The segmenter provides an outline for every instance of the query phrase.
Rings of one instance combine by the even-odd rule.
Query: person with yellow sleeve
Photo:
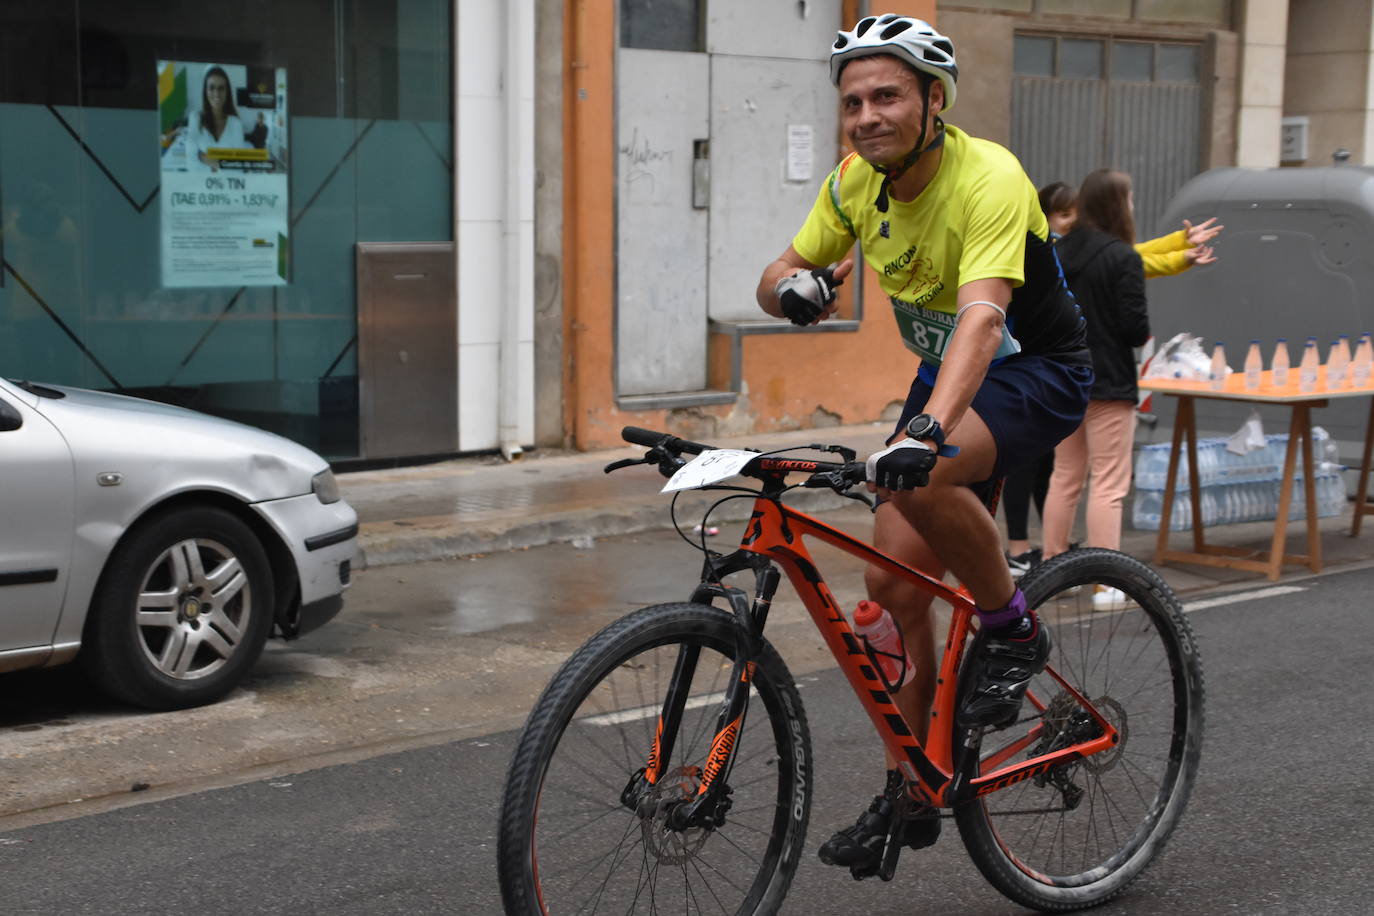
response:
[[[1135,249],[1141,256],[1146,278],[1177,275],[1195,264],[1208,264],[1216,261],[1212,246],[1205,244],[1222,231],[1225,226],[1215,225],[1217,219],[1213,217],[1195,226],[1185,219],[1183,228],[1167,235],[1136,244]]]
[[[1028,530],[1029,508],[1032,500],[1043,518],[1043,508],[1054,464],[1054,452],[1048,452],[1033,465],[1017,469],[1007,475],[1002,498],[1002,506],[1007,526],[1006,562],[1013,577],[1019,578],[1044,560],[1042,549],[1030,546]],[[1135,244],[1134,249],[1141,257],[1146,278],[1178,275],[1195,264],[1208,265],[1216,260],[1214,250],[1208,243],[1225,228],[1213,217],[1195,226],[1188,220],[1183,221],[1184,228],[1163,236]],[[1078,194],[1076,188],[1057,180],[1039,189],[1038,197],[1053,236],[1057,239],[1071,231],[1077,222]]]
[[[1142,259],[1146,279],[1177,275],[1195,264],[1209,264],[1215,261],[1214,250],[1208,243],[1225,228],[1221,225],[1216,225],[1217,219],[1213,217],[1195,226],[1188,220],[1182,220],[1184,228],[1160,237],[1137,243],[1134,247]],[[1053,182],[1040,189],[1038,193],[1042,206],[1046,209],[1051,231],[1059,238],[1072,229],[1077,219],[1077,195],[1074,189],[1063,182]]]

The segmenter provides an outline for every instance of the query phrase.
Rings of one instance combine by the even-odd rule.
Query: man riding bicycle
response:
[[[1015,466],[1035,461],[1081,423],[1093,377],[1081,315],[1063,279],[1035,189],[1010,151],[945,125],[939,117],[955,104],[957,72],[953,43],[920,19],[889,15],[861,19],[852,31],[840,31],[830,55],[830,77],[840,90],[842,127],[854,150],[829,174],[808,217],[786,251],[764,270],[756,296],[763,311],[805,327],[833,315],[835,288],[854,268],[847,254],[857,240],[889,299],[905,345],[922,360],[889,446],[868,458],[870,486],[879,494],[873,541],[879,549],[919,569],[954,572],[976,601],[981,627],[970,651],[975,677],[956,714],[962,727],[1000,726],[1015,721],[1030,678],[1046,666],[1051,642],[1014,583],[1002,555],[999,532],[981,494]],[[924,743],[935,686],[935,646],[930,597],[873,565],[866,571],[867,594],[893,614],[918,665],[917,677],[895,695],[902,713]],[[850,866],[857,877],[875,872],[904,788],[901,774],[889,758],[887,785],[854,825],[839,831],[819,849],[824,863]],[[913,849],[929,845],[939,836],[937,817],[908,820],[902,839]]]

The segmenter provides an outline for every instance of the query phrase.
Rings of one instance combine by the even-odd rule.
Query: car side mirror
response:
[[[11,431],[22,427],[23,420],[17,409],[7,402],[0,398],[0,432]]]

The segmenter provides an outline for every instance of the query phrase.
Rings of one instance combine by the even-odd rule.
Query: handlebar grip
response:
[[[622,438],[629,443],[652,448],[665,438],[667,434],[632,426],[627,426],[622,429]]]
[[[651,448],[661,445],[674,452],[685,452],[691,454],[698,454],[704,451],[710,450],[715,447],[675,437],[669,434],[631,426],[627,426],[622,429],[622,437],[626,442]]]

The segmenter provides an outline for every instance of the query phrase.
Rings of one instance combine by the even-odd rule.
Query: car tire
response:
[[[135,705],[162,711],[213,703],[234,688],[258,659],[269,634],[274,611],[272,570],[263,548],[249,526],[225,510],[204,506],[174,509],[149,518],[130,530],[110,556],[92,603],[79,658],[92,680],[108,694]]]

